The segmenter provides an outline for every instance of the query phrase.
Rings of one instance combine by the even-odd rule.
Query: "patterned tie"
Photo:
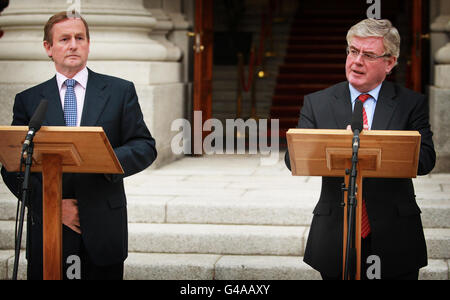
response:
[[[362,238],[366,238],[370,233],[371,231],[370,224],[368,218],[365,202],[363,199],[362,204],[362,208],[361,229],[361,234]],[[366,100],[370,98],[371,96],[367,94],[362,94],[357,98],[363,103],[363,105]],[[365,127],[368,128],[368,120],[366,112],[363,106],[363,122]]]
[[[77,82],[73,79],[67,79],[65,82],[67,89],[65,94],[64,103],[64,117],[66,124],[66,126],[70,126],[73,127],[77,126],[77,103],[76,96],[74,91],[74,87]]]

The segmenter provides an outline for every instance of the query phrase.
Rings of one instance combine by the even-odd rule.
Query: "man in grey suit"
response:
[[[84,19],[69,17],[65,11],[51,17],[44,28],[44,47],[48,55],[54,62],[56,70],[56,77],[16,95],[13,110],[13,125],[28,125],[31,117],[42,99],[48,99],[48,110],[42,125],[51,126],[102,126],[125,173],[124,175],[96,174],[63,174],[63,185],[62,218],[63,224],[63,264],[68,256],[77,255],[81,261],[81,279],[122,279],[124,262],[128,254],[127,214],[123,178],[139,172],[151,165],[157,156],[154,140],[145,124],[133,83],[118,78],[95,73],[86,67],[90,44],[88,25]],[[33,173],[31,202],[28,204],[27,241],[28,279],[42,279],[42,175]],[[9,189],[18,196],[17,174],[9,173],[2,169],[1,174]],[[65,264],[64,276],[69,265]]]
[[[400,36],[389,20],[366,19],[352,27],[347,34],[348,44],[346,66],[346,76],[348,81],[340,83],[321,91],[305,96],[304,105],[300,114],[298,128],[339,129],[348,129],[352,116],[352,109],[356,100],[362,95],[367,95],[364,104],[364,108],[367,118],[366,130],[417,130],[421,135],[421,144],[418,171],[418,175],[428,174],[434,167],[436,158],[429,121],[427,100],[425,96],[385,80],[388,75],[396,65],[400,50]],[[365,279],[366,258],[371,255],[377,255],[381,261],[381,279],[418,279],[419,269],[427,265],[427,250],[420,216],[421,210],[417,207],[412,179],[366,178],[363,183],[363,197],[368,218],[368,234],[362,238],[361,277]],[[342,199],[341,188],[344,178],[324,177],[319,201],[313,212],[313,217],[304,257],[304,261],[320,272],[324,279],[341,279],[342,272],[343,209],[340,204]],[[285,162],[290,170],[289,153],[286,153]]]

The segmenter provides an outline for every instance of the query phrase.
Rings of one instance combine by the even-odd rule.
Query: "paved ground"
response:
[[[222,155],[198,157],[187,157],[159,169],[149,169],[124,180],[128,201],[129,225],[129,248],[130,254],[125,266],[125,279],[320,279],[318,273],[302,262],[302,258],[314,207],[320,194],[321,179],[317,177],[293,177],[284,164],[282,152],[278,162],[269,166],[263,166],[259,155]],[[450,174],[434,174],[414,179],[418,203],[421,209],[429,255],[429,266],[421,271],[421,279],[449,279],[450,237]],[[0,278],[11,272],[15,203],[2,182],[0,185]],[[23,272],[26,259],[21,259],[21,279],[25,276]]]
[[[209,201],[236,201],[243,199],[258,201],[294,201],[315,204],[320,194],[321,177],[298,177],[292,176],[289,170],[284,166],[284,153],[280,153],[280,158],[278,162],[269,166],[262,166],[260,155],[224,155],[206,156],[197,158],[187,157],[156,170],[149,169],[126,179],[126,191],[129,198],[149,197],[153,198],[172,199],[191,197],[209,199]],[[450,199],[450,174],[433,174],[413,179],[418,202],[426,205],[425,201],[431,204],[443,203]]]

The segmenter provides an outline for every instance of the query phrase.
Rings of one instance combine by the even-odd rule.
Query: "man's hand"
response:
[[[81,234],[81,230],[80,225],[78,209],[77,200],[73,199],[63,199],[62,204],[62,223],[71,229],[79,234]]]

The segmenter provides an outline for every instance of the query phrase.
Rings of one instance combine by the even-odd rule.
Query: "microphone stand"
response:
[[[357,201],[356,194],[357,190],[356,181],[357,177],[357,173],[358,153],[360,145],[359,131],[357,128],[354,133],[353,143],[352,164],[351,170],[348,174],[350,175],[348,191],[348,205],[347,209],[348,221],[348,225],[346,247],[345,267],[344,274],[344,280],[349,280],[349,273],[352,280],[355,278],[356,254],[355,241],[355,220]]]
[[[32,159],[34,148],[34,144],[32,141],[28,146],[26,150],[27,154],[25,161],[25,171],[22,186],[22,202],[20,210],[19,221],[19,227],[18,232],[16,237],[15,250],[15,255],[13,271],[13,275],[12,279],[17,281],[17,275],[18,271],[19,261],[21,247],[23,228],[24,218],[25,212],[25,208],[28,203],[29,196],[30,192],[30,177],[31,173]],[[20,159],[23,160],[23,155]]]

